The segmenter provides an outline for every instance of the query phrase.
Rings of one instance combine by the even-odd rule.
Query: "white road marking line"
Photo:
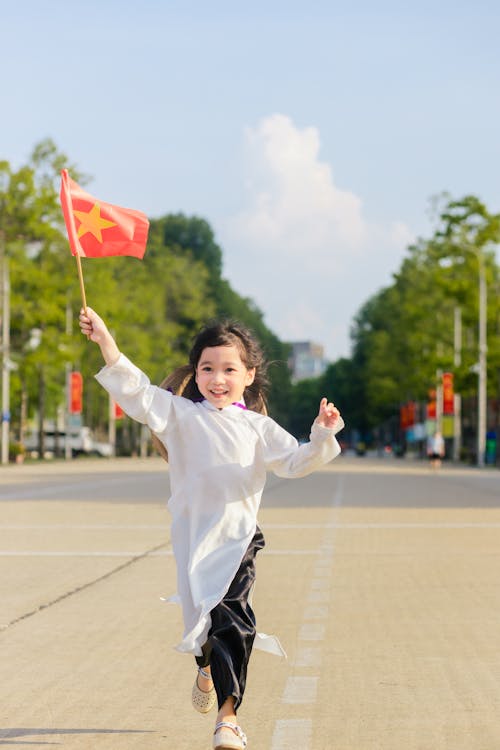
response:
[[[109,484],[114,491],[118,484],[128,483],[131,479],[126,476],[121,477],[116,475],[111,477],[102,477],[97,481],[79,482],[75,488],[75,484],[55,483],[44,486],[27,487],[26,489],[13,489],[10,487],[5,490],[0,490],[0,501],[14,501],[22,499],[41,498],[56,499],[56,497],[62,493],[68,493],[71,495],[76,491],[82,493],[86,493],[96,490],[105,490]],[[115,492],[112,497],[118,496]]]
[[[457,529],[480,528],[500,528],[500,522],[379,522],[358,523],[340,522],[329,522],[331,523],[306,524],[308,523],[294,524],[262,524],[262,529],[302,529],[338,529],[342,530],[353,529],[431,529]]]
[[[300,628],[299,633],[299,639],[306,641],[320,641],[325,639],[325,633],[326,629],[324,624],[318,623],[303,623]]]
[[[330,568],[316,567],[314,571],[313,570],[313,575],[318,578],[327,578],[332,576],[331,567]]]
[[[31,550],[17,551],[6,551],[0,550],[0,557],[54,557],[58,558],[63,557],[71,558],[82,557],[122,557],[127,558],[140,556],[145,554],[142,550],[132,551],[41,551]],[[172,550],[161,550],[148,553],[147,557],[173,556]]]
[[[261,528],[281,530],[326,529],[352,530],[361,529],[466,529],[482,528],[487,529],[500,528],[500,522],[388,522],[348,523],[333,522],[321,524],[306,523],[294,524],[261,524]],[[21,530],[102,530],[167,530],[171,528],[169,524],[78,524],[46,524],[48,523],[38,524],[0,524],[0,531]],[[328,545],[320,550],[332,551],[332,545]],[[330,564],[329,560],[324,564]]]
[[[324,544],[319,547],[319,551],[327,558],[333,555],[334,547],[335,546],[331,543],[327,543],[329,544]]]
[[[0,524],[0,532],[4,530],[98,530],[166,530],[171,526],[159,524],[155,525],[151,524],[77,524],[66,523],[68,524]]]
[[[304,620],[319,619],[327,619],[329,614],[329,608],[326,606],[310,605],[305,607],[303,615]]]
[[[320,556],[316,563],[308,599],[308,603],[303,612],[303,620],[299,633],[299,639],[303,641],[324,641],[326,629],[324,622],[306,622],[310,620],[327,620],[329,612],[327,604],[318,604],[318,602],[328,602],[330,595],[329,587],[334,551],[333,535],[331,529],[337,528],[334,524],[291,524],[274,524],[269,527],[282,529],[287,528],[321,528],[325,530],[323,542],[319,548]],[[293,720],[276,720],[272,741],[271,750],[287,750],[297,746],[303,750],[309,750],[312,742],[312,721],[308,719],[297,719]],[[318,681],[319,677],[299,676],[290,676],[287,681],[282,699],[283,704],[316,704]],[[296,669],[303,667],[320,667],[321,661],[322,649],[318,647],[300,646],[298,650],[294,665]],[[344,481],[341,476],[337,483],[332,502],[331,518],[342,503]]]
[[[293,549],[289,550],[269,549],[264,549],[261,554],[265,555],[286,556],[290,556],[295,555],[299,556],[304,555],[316,556],[320,554],[320,550],[310,549]]]
[[[312,719],[280,719],[276,721],[271,744],[271,750],[290,750],[290,748],[300,748],[300,750],[310,750],[312,738]]]
[[[133,557],[142,552],[120,551],[105,551],[101,550],[91,551],[86,550],[76,551],[26,550],[0,550],[0,557],[69,557]],[[316,550],[301,550],[293,549],[291,550],[263,550],[260,554],[267,556],[282,556],[286,557],[295,556],[315,556],[320,553]],[[172,556],[173,552],[170,550],[161,550],[150,554],[153,556]]]
[[[319,591],[314,590],[309,592],[307,600],[310,603],[322,603],[330,601],[330,591],[327,590]]]
[[[282,703],[289,704],[310,704],[315,703],[317,694],[318,677],[306,677],[302,676],[296,677],[291,676],[287,680],[282,699]]]
[[[322,656],[321,655],[321,649],[317,647],[308,647],[302,646],[298,648],[296,657],[294,663],[294,667],[316,667],[321,665]]]
[[[337,508],[341,506],[342,502],[344,487],[344,479],[341,475],[338,480],[333,499],[332,503],[334,508]]]
[[[314,590],[324,590],[328,588],[329,582],[328,580],[323,578],[318,578],[320,579],[313,579],[311,582],[311,589]]]

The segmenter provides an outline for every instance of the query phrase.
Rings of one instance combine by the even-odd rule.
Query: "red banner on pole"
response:
[[[454,415],[454,378],[453,373],[446,372],[442,374],[443,397],[443,415]]]
[[[69,410],[70,414],[81,414],[83,402],[83,378],[80,372],[75,371],[70,373],[69,394]]]
[[[436,419],[437,413],[436,395],[436,391],[432,388],[429,392],[429,400],[427,403],[426,411],[426,415],[427,419]]]
[[[413,427],[415,425],[416,421],[416,403],[412,401],[410,401],[407,405],[407,409],[408,425],[409,427]]]
[[[416,406],[415,402],[411,401],[400,407],[400,426],[403,430],[414,426],[416,421]]]

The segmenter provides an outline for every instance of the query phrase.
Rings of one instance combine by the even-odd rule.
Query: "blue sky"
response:
[[[276,1],[244,3],[164,0],[79,2],[20,0],[3,8],[0,29],[0,62],[2,90],[0,157],[16,167],[25,161],[35,143],[48,135],[92,180],[86,188],[103,200],[143,210],[152,217],[179,211],[204,217],[211,224],[224,253],[224,273],[238,293],[255,298],[271,328],[284,340],[309,339],[323,343],[330,360],[349,353],[349,325],[360,305],[390,280],[403,258],[406,246],[417,236],[430,236],[429,198],[446,190],[455,198],[476,193],[492,211],[500,211],[500,57],[498,53],[499,5],[493,2],[371,2]]]

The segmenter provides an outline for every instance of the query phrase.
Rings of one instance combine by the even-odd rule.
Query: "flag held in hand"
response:
[[[146,249],[149,222],[145,214],[139,211],[120,207],[100,201],[86,192],[74,181],[69,176],[68,172],[65,168],[61,173],[62,178],[60,198],[71,251],[74,256],[87,257],[132,256],[142,259]]]

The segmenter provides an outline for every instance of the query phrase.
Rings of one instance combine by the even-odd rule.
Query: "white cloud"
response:
[[[283,340],[310,339],[324,344],[327,356],[333,359],[349,353],[348,333],[352,317],[363,302],[390,278],[390,273],[397,269],[405,246],[414,238],[404,222],[395,221],[388,226],[369,224],[363,216],[361,199],[353,192],[339,188],[335,183],[331,166],[320,160],[320,135],[314,126],[299,130],[287,116],[276,114],[263,119],[255,128],[248,128],[245,134],[246,156],[246,173],[243,178],[247,194],[246,204],[240,212],[218,223],[217,230],[224,250],[225,274],[237,291],[253,298],[264,312],[268,324]]]

